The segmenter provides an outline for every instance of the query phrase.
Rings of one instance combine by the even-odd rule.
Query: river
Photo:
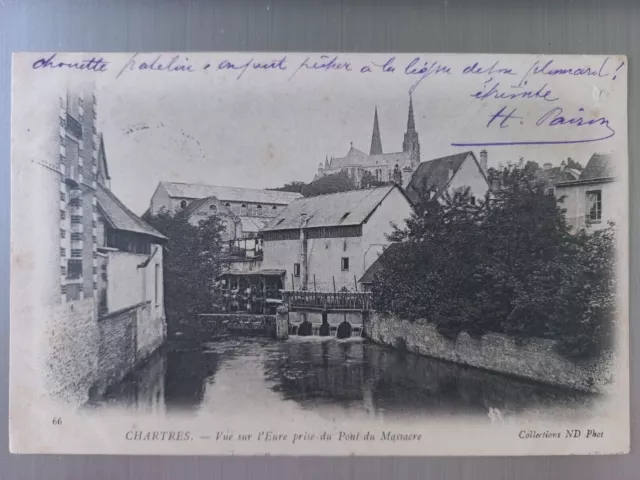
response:
[[[259,402],[260,411],[285,412],[292,409],[309,411],[333,419],[338,411],[346,415],[386,417],[465,415],[492,417],[561,410],[570,415],[580,415],[596,400],[593,396],[556,388],[416,355],[375,344],[362,338],[342,339],[313,337],[291,337],[284,342],[258,337],[237,337],[229,336],[193,349],[167,348],[106,393],[99,405],[184,413],[206,411],[234,414],[255,410]]]

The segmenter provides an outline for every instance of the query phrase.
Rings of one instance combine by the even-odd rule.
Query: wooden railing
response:
[[[326,292],[296,291],[282,291],[283,303],[288,304],[290,311],[341,311],[352,311],[356,312],[367,311],[371,309],[371,293],[341,292],[332,293]]]

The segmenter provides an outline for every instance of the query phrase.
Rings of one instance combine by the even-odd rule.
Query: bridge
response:
[[[355,292],[332,292],[293,291],[283,290],[282,295],[283,303],[287,304],[290,311],[307,312],[348,313],[356,313],[367,312],[372,309],[372,300],[371,293]]]

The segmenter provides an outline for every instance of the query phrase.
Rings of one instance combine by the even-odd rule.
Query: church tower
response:
[[[382,148],[381,141],[381,137],[379,127],[377,111],[377,107],[375,108],[373,129],[371,143],[370,151],[370,155],[377,155],[383,153]]]
[[[409,111],[408,113],[407,130],[404,135],[403,148],[403,152],[409,152],[410,154],[412,166],[415,170],[420,162],[420,147],[418,134],[415,128],[414,112],[413,109],[412,98],[410,95]]]

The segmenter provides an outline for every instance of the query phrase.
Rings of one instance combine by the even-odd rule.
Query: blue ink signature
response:
[[[102,72],[107,71],[107,67],[110,62],[105,61],[103,57],[98,58],[94,57],[74,62],[70,62],[58,61],[56,52],[47,58],[43,57],[37,60],[32,65],[33,69],[53,68],[51,69],[65,68],[90,71],[95,72]]]
[[[151,62],[141,61],[138,60],[139,53],[135,53],[128,60],[116,76],[116,80],[126,71],[132,71],[136,70],[141,71],[155,71],[178,72],[194,72],[193,66],[188,63],[188,56],[183,61],[181,55],[177,54],[170,59],[168,63],[162,63],[163,58],[163,54],[157,55]]]
[[[260,62],[256,61],[252,58],[245,62],[236,64],[229,60],[223,60],[218,65],[218,70],[232,70],[239,71],[239,75],[235,78],[240,79],[250,67],[255,70],[288,70],[287,59],[286,55],[281,58],[266,62]]]
[[[352,66],[350,62],[339,61],[339,57],[336,55],[332,57],[328,55],[321,55],[318,60],[312,61],[310,57],[306,57],[305,59],[289,78],[290,81],[300,70],[304,68],[308,70],[316,70],[333,71],[337,70],[352,71]]]
[[[455,142],[450,144],[453,146],[461,147],[480,146],[537,145],[574,144],[597,142],[608,139],[614,136],[616,132],[611,126],[609,120],[603,116],[589,119],[582,116],[583,108],[577,109],[580,113],[574,116],[569,116],[564,113],[564,109],[560,107],[554,107],[539,117],[535,123],[535,127],[572,127],[580,129],[587,127],[604,127],[608,132],[595,137],[591,137],[569,140],[537,140],[521,141],[467,142]],[[523,125],[524,121],[522,116],[516,114],[517,110],[515,107],[509,111],[506,106],[491,116],[486,126],[487,128],[496,123],[501,129],[508,128],[512,125],[511,121],[518,121],[518,125]]]
[[[484,83],[484,87],[470,96],[480,100],[491,99],[505,100],[526,99],[542,100],[550,102],[557,101],[559,98],[553,95],[551,88],[548,88],[548,84],[546,83],[536,90],[527,90],[518,85],[509,86],[510,89],[517,89],[517,91],[503,91],[500,82],[496,81],[493,84],[493,78],[491,78]]]
[[[563,76],[595,76],[601,78],[607,77],[611,74],[606,71],[606,67],[610,57],[606,57],[598,68],[587,66],[577,68],[557,67],[554,66],[555,58],[543,63],[537,59],[521,79],[518,85],[523,86],[530,75]]]
[[[450,75],[451,71],[450,67],[441,64],[436,61],[430,63],[427,61],[422,62],[421,66],[416,67],[417,64],[421,62],[420,57],[416,57],[407,65],[404,71],[405,75],[420,75],[419,79],[413,84],[409,90],[409,94],[413,93],[423,80],[429,76],[441,74]]]
[[[480,66],[478,62],[475,62],[471,65],[466,66],[461,73],[466,74],[492,75],[499,74],[512,75],[516,75],[513,69],[504,67],[499,67],[499,60],[487,68]]]

